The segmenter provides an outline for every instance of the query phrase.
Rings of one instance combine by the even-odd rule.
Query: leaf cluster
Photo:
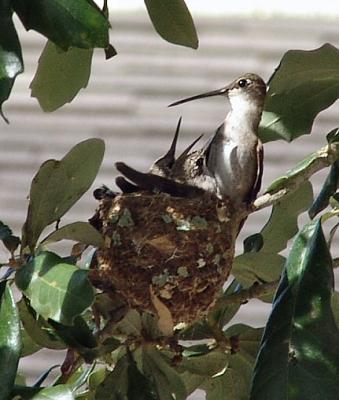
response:
[[[154,316],[128,309],[117,295],[108,296],[94,289],[88,278],[88,269],[96,248],[103,244],[103,237],[88,222],[78,221],[60,227],[60,220],[91,186],[99,170],[104,154],[104,143],[98,139],[90,139],[76,145],[60,160],[49,160],[42,164],[31,184],[27,216],[19,238],[5,223],[0,222],[0,239],[10,256],[0,267],[0,399],[42,399],[183,400],[197,388],[205,390],[207,400],[232,399],[322,399],[337,400],[339,367],[339,293],[334,291],[333,266],[339,262],[331,259],[330,246],[338,225],[334,224],[328,239],[323,235],[322,224],[335,221],[339,214],[338,171],[338,128],[327,134],[328,149],[333,149],[330,171],[321,191],[314,197],[311,183],[307,180],[313,165],[322,155],[317,151],[276,180],[266,191],[270,195],[286,189],[286,194],[274,204],[270,217],[261,231],[245,240],[243,253],[235,258],[232,274],[234,278],[205,318],[189,326],[178,326],[173,337],[164,337]],[[13,12],[17,14],[26,28],[35,30],[48,38],[31,89],[45,109],[50,111],[71,100],[88,81],[93,48],[100,47],[112,54],[108,39],[108,11],[106,1],[102,11],[90,0],[59,0],[49,1],[0,0],[0,105],[7,99],[15,78],[23,69],[20,43],[12,21]],[[339,62],[339,50],[328,44],[314,51],[287,51],[271,79],[260,134],[264,141],[282,139],[289,141],[310,133],[315,116],[338,98],[336,70]],[[146,0],[145,4],[156,30],[167,40],[196,48],[198,43],[193,23],[184,1]],[[33,386],[26,385],[17,373],[19,360],[42,349],[68,350],[56,381],[45,387],[45,380],[55,366],[50,367]],[[266,327],[256,328],[231,322],[241,307],[254,296],[273,305]],[[67,257],[62,257],[51,250],[52,244],[62,239],[78,242]],[[59,73],[64,74],[69,90],[61,89],[55,85]],[[298,219],[307,210],[309,215],[306,224],[299,228]],[[16,300],[13,294],[17,288],[21,297]],[[50,96],[44,87],[51,89],[54,95]],[[53,227],[52,232],[46,235],[46,228]],[[287,191],[297,180],[299,185]]]
[[[9,97],[16,77],[24,71],[24,63],[21,46],[20,39],[13,21],[13,14],[17,15],[26,29],[36,31],[48,39],[40,57],[37,70],[31,85],[31,95],[36,98],[44,111],[53,111],[65,104],[72,101],[79,91],[87,86],[90,76],[93,52],[94,48],[101,48],[105,50],[106,59],[110,59],[118,53],[109,41],[109,31],[110,27],[108,6],[105,0],[102,11],[93,0],[0,0],[0,113],[7,122],[2,110],[2,105]],[[169,42],[194,48],[198,48],[198,38],[191,15],[183,0],[146,0],[145,4],[151,20],[158,34]]]

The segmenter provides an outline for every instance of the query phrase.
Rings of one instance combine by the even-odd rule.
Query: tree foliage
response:
[[[101,247],[104,239],[88,222],[78,221],[59,227],[60,220],[91,186],[99,170],[104,154],[104,143],[98,139],[90,139],[78,144],[60,160],[49,160],[42,164],[31,184],[29,206],[20,237],[15,235],[5,222],[0,222],[0,239],[8,252],[8,259],[0,267],[0,400],[13,398],[34,399],[183,400],[198,387],[205,391],[207,400],[277,399],[281,400],[338,399],[339,353],[339,293],[334,291],[333,267],[339,264],[330,254],[330,244],[338,226],[339,204],[338,182],[339,136],[337,127],[324,138],[325,149],[312,154],[272,183],[263,198],[269,197],[274,204],[270,217],[261,231],[245,240],[243,253],[235,258],[232,272],[234,277],[206,318],[175,332],[181,346],[176,346],[159,331],[155,318],[131,310],[121,315],[122,299],[109,297],[93,288],[88,278],[88,270],[94,251],[84,252],[88,246]],[[0,0],[0,107],[8,98],[16,76],[24,70],[20,42],[12,21],[13,13],[17,14],[26,29],[34,29],[48,39],[31,86],[32,92],[45,111],[51,111],[72,100],[89,79],[93,48],[104,48],[108,57],[116,52],[109,42],[109,27],[107,2],[101,11],[92,0]],[[317,114],[332,105],[339,97],[338,80],[339,50],[328,43],[311,51],[289,50],[283,55],[279,65],[271,77],[260,134],[264,141],[283,139],[289,142],[302,135],[309,134]],[[156,30],[162,37],[173,43],[197,48],[198,40],[193,21],[183,0],[160,1],[146,0],[145,5]],[[33,387],[20,383],[17,371],[19,359],[33,354],[42,348],[67,349],[67,355],[57,380],[51,386],[43,386],[50,368]],[[254,297],[273,303],[267,327],[255,328],[242,324],[231,325],[231,321],[244,302]],[[321,191],[314,196],[309,177],[323,166],[330,169]],[[67,258],[50,251],[49,244],[62,240],[78,241]],[[326,240],[322,228],[323,223],[334,224],[330,236]],[[298,225],[298,217],[308,210],[308,220],[303,227]],[[57,89],[53,83],[61,71],[66,77]],[[293,244],[286,259],[281,254],[292,238]],[[14,286],[22,295],[17,302],[13,295]],[[44,230],[54,224],[56,229],[47,235]]]

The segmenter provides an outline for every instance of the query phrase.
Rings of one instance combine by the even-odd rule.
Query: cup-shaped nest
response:
[[[229,276],[234,255],[235,240],[242,220],[239,213],[233,212],[227,200],[221,201],[207,194],[193,198],[173,197],[163,193],[157,194],[141,192],[130,194],[121,194],[114,198],[105,198],[101,200],[96,217],[104,238],[105,246],[97,251],[97,265],[90,275],[93,283],[100,288],[109,288],[112,283],[115,289],[132,308],[160,315],[163,311],[175,324],[181,322],[190,323],[204,316],[216,300],[225,281]]]

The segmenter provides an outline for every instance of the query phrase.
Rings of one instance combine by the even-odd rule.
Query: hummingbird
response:
[[[260,189],[263,170],[263,147],[258,135],[258,129],[263,110],[266,93],[266,85],[263,79],[256,74],[247,73],[220,89],[200,94],[174,102],[169,107],[212,96],[223,96],[229,99],[231,108],[224,121],[202,149],[190,153],[181,164],[173,165],[170,177],[179,182],[194,186],[215,194],[220,198],[229,198],[234,206],[244,203],[250,204],[256,197]]]

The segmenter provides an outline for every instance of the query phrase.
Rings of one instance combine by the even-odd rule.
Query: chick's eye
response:
[[[238,82],[239,87],[244,87],[248,85],[249,85],[250,82],[246,79],[240,79]]]

